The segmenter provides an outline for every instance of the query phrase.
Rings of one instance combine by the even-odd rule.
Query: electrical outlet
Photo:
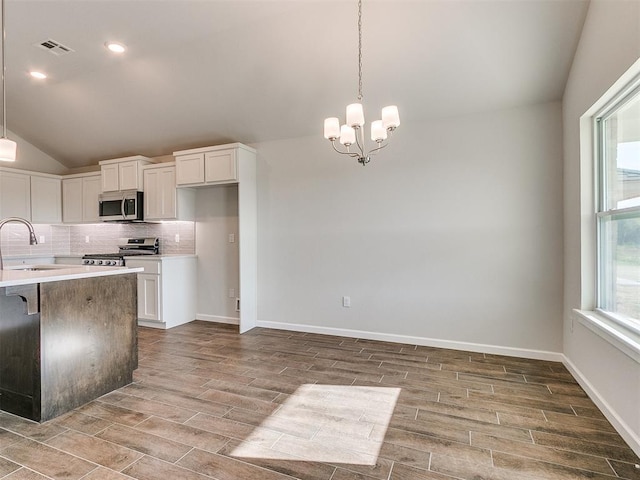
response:
[[[86,236],[85,237],[85,243],[89,243],[90,241],[90,236],[88,235]]]
[[[175,243],[179,243],[180,241],[180,236],[179,234],[175,234]]]
[[[42,235],[40,237],[39,235],[38,243],[43,244],[45,243],[45,237],[46,236]]]
[[[230,298],[234,298],[235,296],[235,290],[233,289],[229,289],[228,292],[228,297]]]
[[[228,235],[228,242],[231,243],[235,243],[235,234],[232,233]]]
[[[342,299],[342,305],[347,308],[351,307],[351,300],[349,296],[343,296]]]

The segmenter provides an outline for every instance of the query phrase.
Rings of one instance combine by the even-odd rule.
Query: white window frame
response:
[[[598,309],[598,241],[598,218],[601,195],[599,181],[600,177],[599,148],[596,126],[596,119],[601,117],[619,102],[640,87],[640,59],[580,118],[580,158],[581,164],[580,187],[582,192],[580,205],[581,217],[580,235],[581,239],[581,302],[579,308],[574,309],[571,324],[575,320],[592,331],[640,364],[640,324],[617,315]]]
[[[607,184],[609,180],[605,158],[604,122],[613,115],[632,98],[640,94],[640,75],[630,84],[611,99],[593,118],[594,159],[595,175],[595,186],[594,193],[596,209],[596,236],[595,240],[596,252],[596,270],[595,274],[596,288],[595,296],[596,300],[596,312],[640,334],[640,319],[631,319],[599,307],[603,304],[604,288],[601,281],[604,275],[600,271],[602,264],[602,254],[606,247],[602,243],[602,233],[601,224],[608,219],[612,221],[628,215],[640,217],[640,206],[623,208],[609,208],[607,204]]]

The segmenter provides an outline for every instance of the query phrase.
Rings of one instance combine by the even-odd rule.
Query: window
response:
[[[597,161],[597,248],[597,307],[603,313],[616,320],[640,325],[640,86],[636,82],[636,87],[615,98],[595,119],[595,130]]]

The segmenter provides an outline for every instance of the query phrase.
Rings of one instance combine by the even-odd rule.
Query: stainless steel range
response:
[[[159,242],[158,238],[150,237],[144,238],[132,238],[128,239],[126,244],[118,246],[119,252],[111,253],[85,254],[82,258],[83,265],[114,266],[125,266],[125,257],[132,256],[159,254]]]

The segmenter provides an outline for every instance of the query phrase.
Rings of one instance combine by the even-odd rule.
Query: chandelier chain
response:
[[[363,98],[362,91],[362,0],[358,0],[358,98],[359,102]]]

